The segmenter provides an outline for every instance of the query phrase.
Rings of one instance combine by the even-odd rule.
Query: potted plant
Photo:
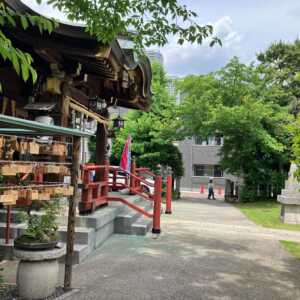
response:
[[[57,202],[43,201],[42,206],[44,209],[44,214],[32,213],[32,205],[28,210],[25,219],[27,223],[27,227],[24,233],[15,239],[14,244],[14,256],[20,260],[18,265],[17,276],[17,285],[19,297],[26,299],[44,299],[54,294],[58,283],[59,272],[58,259],[65,254],[65,249],[57,246],[58,240],[57,232],[58,226],[56,223],[56,217],[59,210],[59,206]]]
[[[18,237],[14,241],[14,247],[19,249],[30,250],[39,250],[54,249],[58,242],[58,236],[57,234],[58,226],[56,222],[56,217],[59,212],[59,206],[58,202],[54,201],[45,201],[41,203],[45,213],[43,214],[32,214],[33,205],[29,206],[27,213],[23,214],[21,218],[27,223],[27,227],[24,233]]]

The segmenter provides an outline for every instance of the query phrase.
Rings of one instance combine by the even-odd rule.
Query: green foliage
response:
[[[283,95],[289,94],[276,82],[272,82],[267,69],[262,66],[246,65],[239,62],[237,58],[233,58],[225,67],[216,73],[203,76],[191,76],[178,83],[178,87],[186,96],[181,106],[179,115],[183,125],[182,134],[189,136],[196,135],[206,137],[210,135],[220,134],[224,136],[224,144],[220,152],[222,168],[228,172],[244,178],[245,187],[242,195],[245,200],[254,199],[258,197],[269,197],[270,191],[269,186],[273,187],[274,197],[283,185],[291,154],[290,150],[292,137],[289,127],[295,119],[288,112],[287,106],[283,106],[278,99]],[[261,192],[257,193],[259,187]]]
[[[279,241],[283,248],[298,259],[300,259],[300,243],[296,242],[289,241],[283,240],[281,240]]]
[[[55,21],[48,20],[42,17],[28,14],[21,14],[14,11],[8,7],[4,3],[0,3],[0,55],[4,61],[9,61],[12,65],[17,74],[26,82],[30,77],[33,83],[35,83],[37,79],[37,74],[35,70],[32,65],[33,61],[31,55],[22,51],[14,46],[9,38],[5,35],[4,28],[9,29],[15,27],[20,27],[24,30],[27,30],[30,26],[34,26],[38,28],[41,34],[46,31],[50,34],[56,25],[57,25]],[[0,84],[0,92],[2,91],[1,82]]]
[[[290,112],[297,116],[298,115],[296,122],[290,127],[290,131],[293,136],[293,159],[299,167],[300,165],[300,121],[299,119],[300,103],[300,41],[299,38],[292,43],[287,43],[281,42],[272,44],[265,52],[258,55],[259,60],[268,70],[272,70],[274,79],[282,88],[287,93],[286,98],[282,97],[285,105],[287,105]],[[296,175],[300,180],[300,170],[298,168]]]
[[[46,214],[39,215],[41,214],[31,214],[30,209],[27,214],[23,214],[22,218],[27,224],[27,228],[24,235],[20,236],[17,240],[31,242],[47,242],[52,241],[57,239],[56,235],[58,228],[56,221],[56,217],[59,212],[59,205],[57,201],[48,202],[44,201],[46,202],[42,202],[42,206]]]
[[[290,129],[294,136],[293,141],[293,146],[292,144],[293,150],[293,159],[297,165],[298,167],[296,174],[295,174],[299,181],[300,177],[300,167],[299,169],[300,163],[300,116],[298,116],[295,123],[290,128]]]
[[[273,81],[280,85],[284,91],[289,93],[289,96],[282,100],[289,104],[289,109],[291,113],[297,114],[300,110],[299,98],[300,96],[300,81],[298,75],[300,71],[300,41],[298,38],[295,42],[291,43],[278,42],[271,45],[265,52],[258,54],[257,58],[265,68],[267,68],[269,73],[273,73],[272,74]]]
[[[165,73],[162,66],[158,63],[153,63],[153,75],[152,90],[154,95],[150,112],[130,111],[126,117],[125,128],[118,131],[116,137],[113,141],[112,160],[112,164],[119,164],[122,151],[126,138],[130,134],[132,138],[132,155],[136,157],[139,165],[151,168],[152,170],[156,169],[156,165],[160,164],[164,166],[171,166],[175,176],[183,176],[183,170],[181,154],[178,149],[173,143],[177,138],[176,132],[179,124],[176,117],[177,109],[175,101],[168,93],[166,85],[167,81]]]
[[[135,0],[128,0],[124,1],[116,0],[103,0],[99,1],[81,0],[70,1],[68,0],[48,0],[47,2],[53,5],[60,10],[65,12],[70,20],[75,21],[82,21],[86,23],[88,32],[99,40],[105,43],[112,41],[120,36],[124,36],[134,41],[135,45],[140,49],[146,46],[154,45],[163,46],[167,43],[169,35],[176,35],[178,44],[182,44],[186,41],[201,44],[204,39],[210,37],[213,33],[213,27],[210,25],[199,25],[194,21],[197,16],[195,12],[188,10],[185,5],[181,5],[175,0],[169,1],[161,0],[157,1]],[[221,43],[218,38],[213,37],[210,44]]]
[[[242,211],[246,216],[246,217],[258,225],[268,228],[288,230],[295,231],[300,231],[300,225],[288,224],[282,223],[280,219],[280,212],[281,206],[278,202],[265,199],[263,201],[259,201],[248,203],[238,203],[234,205]]]

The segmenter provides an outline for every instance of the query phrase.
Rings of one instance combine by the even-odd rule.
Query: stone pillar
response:
[[[277,198],[279,203],[281,203],[281,220],[283,223],[294,224],[300,224],[300,182],[295,178],[294,174],[297,169],[296,163],[291,163],[289,174],[288,178],[285,183],[285,187]]]

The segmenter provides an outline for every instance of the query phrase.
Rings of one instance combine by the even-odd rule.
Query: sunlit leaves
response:
[[[167,43],[170,35],[175,35],[179,44],[186,42],[202,43],[204,39],[212,37],[213,31],[212,25],[200,25],[195,22],[196,13],[188,9],[185,5],[181,5],[175,0],[162,0],[156,1],[150,0],[101,0],[97,1],[83,0],[67,1],[69,0],[48,0],[48,3],[67,13],[70,20],[75,21],[82,21],[86,22],[88,32],[103,42],[110,42],[120,35],[126,35],[135,42],[137,48],[154,45],[163,46]],[[213,37],[211,44],[220,43],[219,38]]]
[[[11,41],[7,38],[2,29],[2,28],[7,27],[5,28],[20,26],[25,30],[29,28],[29,26],[34,26],[38,27],[41,34],[45,31],[51,33],[57,24],[54,20],[48,20],[42,17],[38,16],[34,16],[27,14],[21,14],[12,10],[8,7],[3,4],[5,3],[0,3],[0,55],[4,61],[10,61],[14,69],[19,76],[26,82],[30,77],[33,83],[35,83],[37,79],[37,74],[32,65],[33,60],[30,54],[24,52],[19,49],[14,47]]]

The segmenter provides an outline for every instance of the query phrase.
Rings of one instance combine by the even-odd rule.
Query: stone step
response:
[[[120,202],[111,201],[109,205],[96,210],[93,214],[87,215],[81,215],[76,217],[74,256],[74,264],[80,263],[93,252],[92,251],[102,245],[109,237],[115,233],[119,233],[141,235],[145,235],[151,227],[152,220],[143,216],[139,213]],[[20,222],[18,216],[19,210],[12,210],[11,236],[11,244],[6,246],[3,240],[1,247],[1,239],[5,237],[6,217],[6,210],[2,209],[0,212],[0,236],[0,258],[4,250],[7,256],[11,256],[13,244],[13,239],[25,232],[25,224]],[[121,195],[118,193],[110,193],[111,196],[121,197],[141,207],[147,211],[152,212],[153,202],[142,199],[140,196],[132,195]],[[65,245],[67,238],[67,216],[58,217],[58,221],[60,225],[58,231],[60,242]],[[42,214],[40,210],[37,214]]]
[[[0,239],[0,260],[4,260],[13,259],[13,239],[10,240],[9,244],[7,244],[5,243],[5,239]]]
[[[277,201],[281,203],[281,204],[294,205],[299,205],[300,201],[299,197],[297,196],[293,196],[287,195],[289,196],[283,195],[278,195],[277,197]]]
[[[93,228],[79,227],[75,227],[75,244],[88,245],[93,248],[94,247],[93,243],[95,236],[95,231]],[[64,243],[67,241],[67,226],[60,226],[58,230],[59,238],[60,241]]]
[[[116,217],[119,214],[123,212],[126,208],[122,203],[118,202],[110,202],[108,206],[101,208],[100,208],[93,213],[88,215],[81,215],[77,216],[75,221],[76,226],[98,229],[113,221]],[[140,201],[140,198],[136,196],[131,196],[131,197],[130,201],[134,203]],[[60,217],[60,224],[65,224],[66,225],[67,220],[66,216],[63,221]],[[125,195],[125,199],[127,196],[127,200],[130,197]]]
[[[115,227],[114,233],[130,234],[134,234],[132,232],[132,224],[136,222],[139,217],[141,217],[140,213],[128,207],[125,211],[117,216],[114,223]],[[152,212],[152,205],[151,201],[143,200],[136,203],[137,205],[147,211]]]
[[[81,245],[86,245],[92,248],[93,250],[94,246],[93,244],[95,231],[91,228],[80,227],[76,227],[75,230],[75,243]],[[18,236],[24,233],[25,229],[25,224],[23,223],[19,223],[21,224],[11,224],[10,229],[10,234],[11,240],[15,239]],[[58,230],[59,240],[61,242],[65,243],[67,238],[67,227],[65,226],[60,226]],[[0,225],[0,238],[4,239],[5,235],[6,222],[5,224],[1,222]]]
[[[294,197],[298,196],[300,199],[300,194],[299,189],[295,190],[284,189],[281,191],[281,195],[287,195],[296,196]]]
[[[10,235],[11,239],[13,239],[20,235],[24,232],[25,228],[25,224],[24,223],[14,224],[16,223],[11,223],[10,226]],[[0,239],[3,238],[4,240],[5,235],[6,223],[2,222],[0,222]]]
[[[300,188],[300,184],[299,182],[291,181],[288,179],[289,180],[285,180],[285,187],[298,188],[298,189]]]
[[[11,222],[14,223],[19,224],[17,223],[22,223],[20,216],[20,214],[22,211],[14,209],[12,210],[11,211]],[[7,210],[5,209],[0,209],[0,222],[6,222],[6,216]]]
[[[79,264],[85,260],[88,256],[90,253],[88,245],[74,244],[73,265],[74,264]],[[64,263],[65,261],[65,254],[60,260],[61,263]],[[66,247],[66,244],[64,243],[59,243],[60,245]]]
[[[144,216],[142,216],[136,220],[131,226],[131,234],[134,235],[145,235],[148,233],[152,226],[152,218],[148,218]]]

